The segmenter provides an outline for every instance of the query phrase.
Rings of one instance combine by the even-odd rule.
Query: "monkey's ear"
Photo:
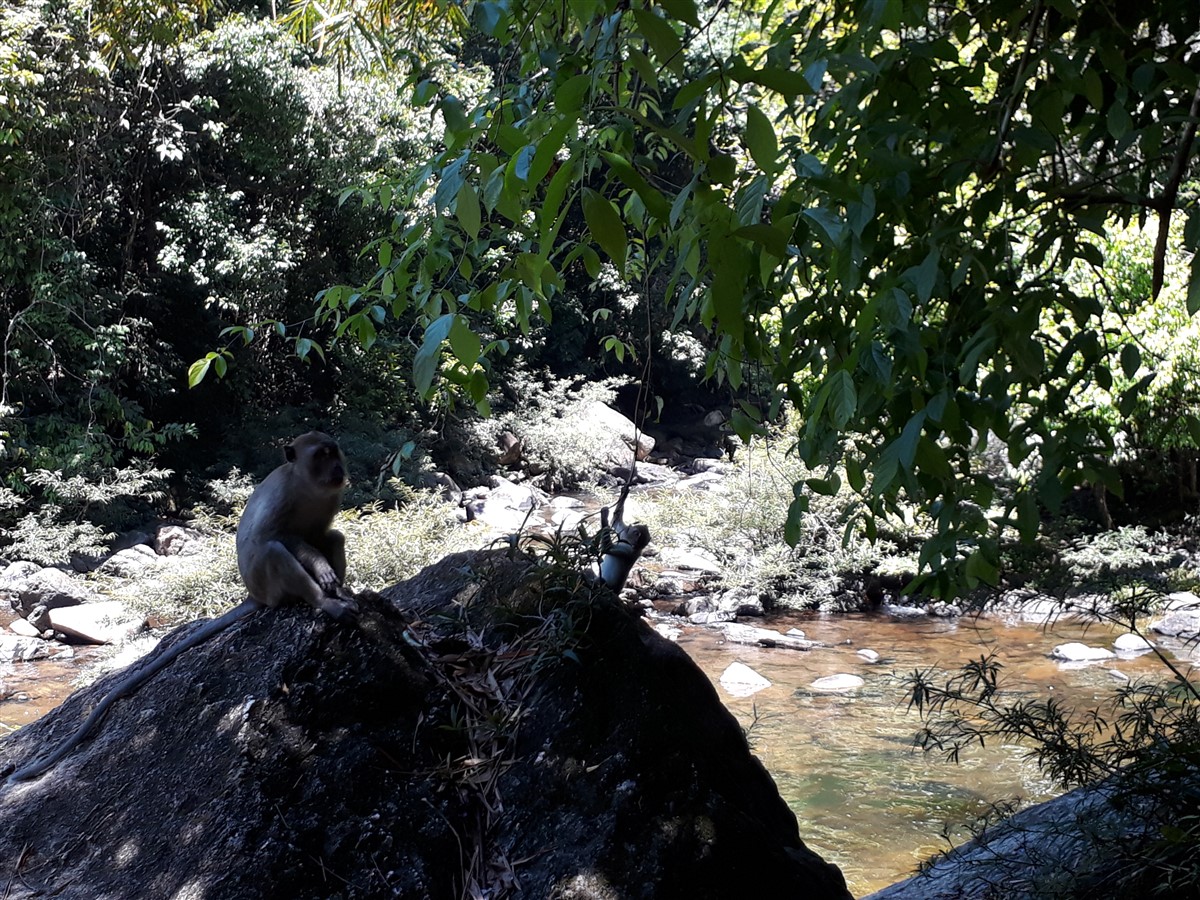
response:
[[[294,462],[296,458],[296,452],[294,444],[288,444],[284,449],[286,462]]]

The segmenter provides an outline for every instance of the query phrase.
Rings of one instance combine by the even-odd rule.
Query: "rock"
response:
[[[719,681],[723,688],[733,696],[742,697],[749,696],[771,685],[770,681],[743,663],[735,662],[728,666],[720,676]]]
[[[680,491],[691,490],[723,490],[725,486],[725,476],[715,471],[705,471],[680,480],[675,485],[675,489]]]
[[[116,538],[113,542],[110,549],[113,553],[135,546],[142,544],[152,545],[155,544],[156,537],[144,531],[137,530],[123,533]],[[178,526],[164,526],[167,527],[180,527]]]
[[[26,619],[18,617],[9,623],[8,627],[15,634],[26,637],[40,637],[41,633],[35,626]]]
[[[735,617],[760,617],[765,615],[764,605],[757,592],[744,586],[739,586],[723,593],[716,600],[716,610],[732,612]]]
[[[709,595],[704,596],[689,597],[684,600],[673,610],[673,614],[682,617],[688,617],[699,613],[710,612],[714,611],[714,606]]]
[[[28,561],[17,561],[6,566],[0,574],[0,589],[6,590],[19,587],[30,576],[42,568],[35,563]]]
[[[51,628],[81,642],[101,644],[118,642],[141,628],[145,619],[132,613],[123,602],[112,600],[50,610],[49,616]]]
[[[682,632],[679,628],[663,623],[659,623],[654,626],[654,630],[662,637],[673,642],[677,641]]]
[[[880,610],[893,617],[905,619],[923,617],[928,615],[927,610],[923,608],[904,605],[899,605],[888,603],[883,603]]]
[[[59,569],[51,568],[42,568],[26,577],[17,587],[18,601],[14,607],[18,613],[27,617],[34,609],[41,607],[48,609],[79,604],[91,598],[93,594],[88,588]]]
[[[699,612],[692,614],[687,617],[689,622],[696,625],[715,625],[732,622],[737,618],[732,611],[708,611],[706,612]]]
[[[622,414],[599,402],[593,402],[580,407],[571,426],[596,439],[595,456],[603,467],[629,466],[631,451],[636,447],[636,458],[640,461],[645,460],[654,448],[655,442],[653,438],[637,429],[634,423]]]
[[[1157,633],[1186,640],[1194,639],[1200,636],[1200,609],[1194,610],[1180,608],[1171,612],[1163,619],[1151,625],[1151,629]]]
[[[731,471],[733,467],[731,463],[725,460],[720,459],[699,457],[693,460],[692,465],[692,471],[697,474],[708,472],[713,472],[723,475]]]
[[[676,483],[681,477],[677,470],[667,466],[650,462],[638,462],[636,472],[632,480],[633,484],[654,487],[659,487]],[[610,475],[614,477],[619,484],[623,485],[630,478],[630,471],[627,463],[612,465],[608,470]]]
[[[360,627],[348,628],[298,605],[258,611],[178,658],[130,696],[117,700],[92,736],[35,782],[0,785],[0,853],[16,861],[25,847],[38,847],[37,863],[10,884],[14,900],[53,890],[57,900],[93,900],[98,897],[234,897],[240,900],[459,896],[468,876],[480,895],[525,897],[664,897],[697,898],[802,896],[809,900],[850,900],[841,874],[802,843],[796,820],[708,679],[679,647],[660,637],[605,592],[588,597],[567,655],[536,613],[554,592],[534,590],[532,567],[498,552],[454,555],[387,593],[388,601],[364,601]],[[125,672],[117,672],[74,694],[61,707],[0,743],[0,772],[43,753],[69,732]],[[487,572],[489,577],[472,586],[470,572]],[[463,859],[481,862],[464,876]],[[81,822],[94,825],[80,844]]]
[[[144,544],[139,544],[113,554],[100,565],[97,571],[101,574],[129,579],[142,577],[147,575],[160,564],[161,558],[152,547]]]
[[[703,420],[704,425],[711,428],[721,426],[726,420],[726,416],[721,410],[713,410],[706,414]]]
[[[822,643],[784,634],[770,629],[737,623],[727,623],[720,628],[727,640],[734,643],[745,644],[784,649],[805,650],[827,646]]]
[[[512,481],[501,476],[493,476],[490,480],[493,489],[488,493],[486,500],[487,504],[498,504],[514,510],[525,511],[538,508],[546,503],[549,498],[544,492],[530,485],[519,485]]]
[[[41,658],[46,658],[51,655],[52,647],[50,643],[39,638],[12,634],[0,634],[0,661],[10,662],[17,661],[28,661]]]
[[[936,601],[929,604],[927,608],[928,614],[935,617],[941,617],[945,618],[960,617],[963,613],[961,607],[955,604],[944,601]]]
[[[871,649],[865,648],[857,650],[856,655],[869,663],[877,663],[881,658],[879,653]]]
[[[722,570],[722,566],[713,554],[706,550],[698,549],[683,549],[669,546],[660,548],[659,558],[663,565],[673,568],[719,574]]]
[[[811,683],[811,687],[816,690],[833,692],[840,691],[853,690],[862,687],[865,683],[864,679],[856,675],[842,673],[819,678]]]
[[[498,460],[499,465],[508,468],[515,468],[519,466],[523,458],[523,442],[510,432],[504,431],[497,436],[497,447],[500,452]]]
[[[789,636],[801,638],[806,638],[806,633],[800,629],[794,628],[789,628],[785,634]]]
[[[1190,591],[1183,591],[1179,592],[1173,592],[1168,595],[1164,604],[1164,610],[1168,611],[1181,610],[1200,610],[1200,596]]]
[[[1127,633],[1118,636],[1114,641],[1113,645],[1116,652],[1126,654],[1134,654],[1146,652],[1153,649],[1153,645],[1139,634]]]
[[[167,525],[159,528],[156,533],[154,541],[154,548],[160,556],[169,556],[192,555],[202,551],[204,542],[204,537],[200,532],[194,529],[178,525]]]
[[[1095,661],[1115,658],[1115,654],[1107,649],[1092,647],[1080,642],[1069,642],[1055,646],[1050,654],[1052,658],[1072,662]]]
[[[585,507],[584,501],[573,497],[560,495],[552,498],[548,501],[548,505],[552,508],[557,510],[562,509],[580,509]]]
[[[932,861],[920,874],[869,895],[862,900],[991,900],[995,898],[1069,897],[1136,898],[1153,896],[1162,883],[1158,868],[1146,866],[1145,851],[1156,841],[1161,841],[1161,831],[1176,820],[1169,811],[1154,813],[1144,787],[1121,790],[1119,777],[1093,787],[1083,787],[1018,812],[988,827],[982,834]],[[1139,880],[1137,872],[1148,873]]]
[[[435,471],[423,471],[418,477],[418,486],[436,493],[445,501],[454,505],[460,504],[463,496],[461,489],[451,476],[443,472]]]

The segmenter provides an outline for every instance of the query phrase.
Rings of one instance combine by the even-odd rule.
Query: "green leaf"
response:
[[[456,315],[449,331],[449,341],[452,352],[463,366],[469,369],[473,367],[478,360],[481,352],[481,341],[478,335],[472,330],[466,316]]]
[[[814,89],[804,74],[785,66],[775,65],[767,65],[760,68],[753,68],[742,60],[730,68],[729,73],[734,80],[743,83],[754,83],[781,94],[789,101],[801,96],[814,93]]]
[[[203,380],[209,369],[216,354],[210,352],[205,358],[197,360],[191,364],[188,370],[188,384],[189,388],[194,388]]]
[[[658,4],[673,18],[695,27],[699,27],[700,23],[695,0],[658,0]]]
[[[745,134],[745,144],[755,162],[763,172],[773,175],[776,171],[778,151],[778,142],[775,129],[769,118],[755,105],[747,106],[747,120]]]
[[[1138,347],[1134,344],[1128,343],[1121,348],[1120,359],[1122,370],[1126,377],[1130,379],[1134,378],[1141,365],[1141,355]]]
[[[1186,302],[1189,315],[1194,315],[1200,308],[1200,250],[1193,255],[1191,265]]]
[[[473,240],[478,238],[481,224],[481,216],[478,196],[473,185],[468,182],[464,182],[458,192],[455,203],[455,215],[464,230]]]
[[[673,70],[682,69],[682,43],[678,34],[667,20],[651,12],[640,9],[633,9],[633,15],[638,25],[638,29],[648,42],[652,51],[661,64]]]
[[[828,402],[830,410],[830,417],[836,429],[841,430],[851,421],[857,411],[858,400],[855,386],[851,374],[844,368],[834,373],[830,380],[830,390]]]
[[[636,193],[652,216],[664,222],[668,220],[671,209],[662,193],[651,186],[636,168],[624,158],[614,153],[602,152],[602,156],[624,184]]]
[[[568,116],[572,116],[581,110],[584,98],[592,81],[592,76],[588,74],[579,74],[568,79],[555,89],[555,108],[561,113]]]
[[[428,396],[437,370],[442,343],[446,340],[457,317],[454,313],[447,313],[432,322],[426,329],[422,345],[415,356],[413,365],[414,385],[422,396]]]
[[[967,559],[965,567],[965,573],[969,586],[973,588],[982,583],[995,586],[999,580],[999,569],[985,554],[982,548],[978,548]]]
[[[591,188],[585,188],[583,192],[582,203],[585,220],[594,239],[613,261],[623,276],[627,250],[627,237],[623,221],[610,201]]]

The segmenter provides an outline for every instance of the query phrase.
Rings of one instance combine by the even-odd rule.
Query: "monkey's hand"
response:
[[[321,609],[337,621],[351,624],[357,620],[359,615],[359,607],[357,601],[352,594],[339,585],[333,593],[326,592],[318,602]]]

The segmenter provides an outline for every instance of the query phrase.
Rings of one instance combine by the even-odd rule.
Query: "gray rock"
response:
[[[30,576],[36,572],[40,571],[42,567],[30,561],[17,561],[6,566],[0,574],[0,589],[18,588]]]
[[[1179,608],[1171,612],[1163,619],[1151,625],[1151,629],[1157,633],[1173,637],[1177,637],[1187,640],[1200,636],[1200,609],[1192,610]]]
[[[1104,648],[1091,647],[1080,642],[1068,642],[1056,646],[1050,654],[1052,658],[1072,662],[1080,662],[1104,660],[1115,658],[1115,653]]]
[[[732,468],[732,464],[725,460],[710,458],[700,457],[693,460],[692,469],[694,473],[714,472],[720,474],[727,474]]]
[[[147,574],[159,566],[161,558],[152,547],[145,544],[138,544],[113,554],[100,565],[97,571],[101,574],[124,578],[137,578]]]
[[[749,696],[767,687],[771,686],[772,682],[741,662],[734,662],[727,667],[719,678],[719,683],[729,694],[739,697]]]
[[[877,663],[880,659],[880,654],[872,649],[864,648],[858,650],[856,654],[858,656],[868,663]]]
[[[524,511],[538,508],[545,504],[549,498],[546,493],[530,485],[521,485],[495,474],[490,480],[493,488],[488,494],[485,501],[487,505],[498,505],[509,509]]]
[[[203,547],[204,539],[203,535],[197,530],[177,525],[167,525],[158,529],[153,543],[158,555],[167,556],[192,555],[201,551]]]
[[[705,471],[680,480],[675,484],[675,488],[680,491],[689,490],[711,490],[724,489],[726,477],[715,471]]]
[[[30,637],[12,634],[0,634],[0,661],[29,661],[35,659],[46,658],[51,655],[52,645],[48,642],[35,637]]]
[[[666,567],[719,574],[723,568],[714,555],[703,549],[684,549],[672,547],[663,547],[660,551],[660,560]]]
[[[731,622],[722,626],[721,630],[728,641],[735,643],[783,649],[806,650],[826,646],[822,643],[788,635],[766,628]]]
[[[841,673],[816,679],[811,683],[811,687],[816,690],[833,692],[840,691],[853,690],[861,687],[865,684],[865,680],[859,676],[851,674]]]
[[[700,625],[714,625],[724,623],[733,622],[736,617],[734,613],[727,611],[713,611],[709,612],[698,612],[687,617],[688,621],[693,624]]]
[[[1118,636],[1114,641],[1113,645],[1115,650],[1119,653],[1128,654],[1134,654],[1147,652],[1153,649],[1153,645],[1139,634],[1127,633]]]
[[[8,627],[15,634],[25,637],[40,637],[41,633],[33,624],[26,619],[18,617],[11,622]]]
[[[43,568],[26,577],[17,588],[18,592],[18,602],[14,608],[21,614],[27,617],[36,607],[43,607],[47,609],[76,605],[89,599],[95,595],[85,586],[62,571],[54,568]]]
[[[139,630],[145,622],[143,618],[131,612],[123,602],[113,600],[49,610],[50,622],[53,629],[79,641],[101,644],[118,642]]]
[[[739,586],[723,593],[717,598],[716,609],[723,611],[731,611],[735,616],[762,617],[765,613],[764,606],[757,592],[743,586]]]
[[[581,408],[576,417],[580,420],[571,424],[585,433],[597,438],[596,457],[607,468],[629,464],[631,452],[636,446],[636,456],[639,461],[646,459],[654,448],[655,442],[653,438],[638,430],[633,422],[622,414],[599,402],[593,402]]]
[[[904,605],[898,605],[889,603],[885,603],[881,606],[881,610],[888,615],[898,618],[906,619],[927,616],[928,614],[927,610],[923,608]]]
[[[944,601],[937,601],[930,604],[927,609],[928,614],[935,617],[952,618],[962,616],[962,609],[958,605]]]
[[[1190,591],[1182,591],[1169,594],[1164,604],[1164,609],[1168,611],[1179,610],[1187,610],[1200,609],[1200,596]]]

